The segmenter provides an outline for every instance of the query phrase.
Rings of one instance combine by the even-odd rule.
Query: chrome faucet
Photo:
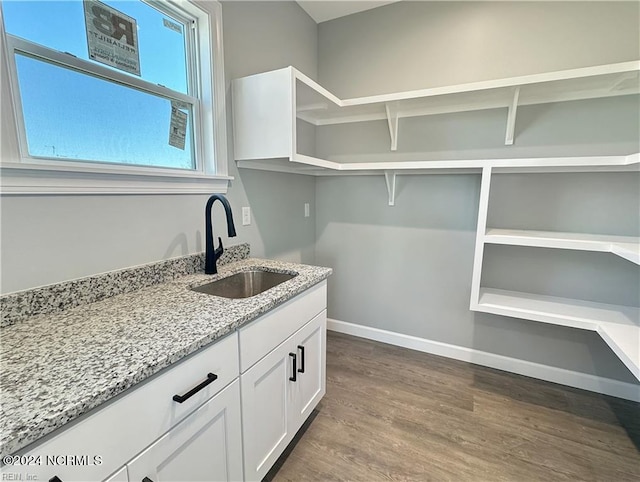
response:
[[[213,194],[208,200],[206,204],[205,211],[206,236],[205,243],[205,274],[216,274],[217,270],[216,261],[220,258],[224,251],[220,237],[218,237],[219,247],[214,250],[214,243],[212,221],[212,207],[215,201],[219,200],[222,204],[225,210],[229,237],[235,237],[236,233],[230,205],[227,199],[223,195],[217,194]]]

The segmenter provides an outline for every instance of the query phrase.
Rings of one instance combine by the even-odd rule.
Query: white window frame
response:
[[[189,88],[198,94],[199,100],[163,87],[89,61],[33,44],[5,33],[2,9],[0,4],[0,37],[1,67],[0,93],[2,101],[0,145],[0,194],[133,194],[156,193],[201,193],[226,192],[230,178],[228,174],[224,64],[222,38],[222,7],[218,1],[201,2],[197,5],[187,0],[144,0],[152,6],[159,3],[180,16],[180,10],[196,20],[194,54],[188,60],[188,68],[194,83]],[[74,69],[115,80],[122,84],[165,97],[195,104],[193,111],[194,124],[193,141],[197,169],[188,170],[83,161],[62,161],[58,158],[31,157],[28,152],[15,64],[15,51],[47,59]]]

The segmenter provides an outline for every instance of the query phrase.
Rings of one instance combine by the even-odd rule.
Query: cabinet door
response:
[[[296,383],[288,379],[293,376],[293,359],[290,355],[295,348],[290,337],[251,368],[241,375],[243,435],[244,449],[244,471],[246,480],[261,480],[272,466],[289,442],[295,432],[290,426],[289,414],[292,406],[290,385]]]
[[[297,382],[291,386],[294,401],[293,405],[292,422],[295,432],[304,423],[325,393],[326,389],[325,363],[326,349],[326,309],[318,315],[294,335],[295,349],[298,355]]]
[[[236,380],[221,392],[199,408],[128,464],[129,481],[133,482],[146,481],[160,482],[175,481],[179,482],[196,481],[232,481],[243,480],[239,381]]]

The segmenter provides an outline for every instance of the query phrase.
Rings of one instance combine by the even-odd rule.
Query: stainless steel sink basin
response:
[[[252,297],[284,282],[296,276],[296,274],[270,272],[261,270],[251,270],[237,273],[228,277],[220,279],[191,289],[194,291],[217,296],[236,299]]]

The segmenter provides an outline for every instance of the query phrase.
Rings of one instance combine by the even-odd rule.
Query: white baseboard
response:
[[[577,388],[625,399],[640,402],[640,385],[596,376],[495,354],[394,332],[336,320],[327,319],[327,329],[333,331],[407,348],[427,353],[463,361]]]

